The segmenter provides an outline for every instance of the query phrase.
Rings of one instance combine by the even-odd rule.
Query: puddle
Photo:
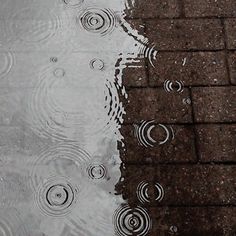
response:
[[[123,72],[128,66],[132,68],[140,67],[139,63],[144,57],[152,67],[157,53],[154,45],[126,19],[125,12],[132,2],[123,0],[110,1],[64,0],[41,1],[31,0],[9,0],[1,4],[0,15],[0,80],[1,114],[0,125],[8,126],[5,137],[7,144],[1,147],[5,154],[1,159],[1,168],[7,170],[7,174],[2,174],[0,185],[0,235],[48,236],[83,235],[89,236],[134,235],[147,235],[152,226],[152,220],[145,208],[141,206],[131,207],[116,189],[116,185],[122,182],[121,171],[120,146],[123,142],[123,137],[120,132],[126,113],[124,104],[129,101],[123,79]],[[138,142],[146,147],[163,144],[173,138],[171,129],[161,124],[154,125],[152,121],[145,121],[135,128]],[[149,184],[144,182],[139,185],[138,196],[141,202],[150,201]],[[165,131],[164,139],[156,140],[150,134],[157,126]],[[165,87],[168,92],[182,91],[182,83],[176,81],[177,89],[172,83],[166,82]],[[154,199],[160,202],[164,195],[163,187],[155,182],[157,192]],[[17,130],[17,137],[13,139],[13,135],[15,126]]]

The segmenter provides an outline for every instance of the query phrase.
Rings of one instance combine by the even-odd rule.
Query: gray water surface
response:
[[[122,137],[120,131],[126,112],[122,101],[129,100],[122,80],[123,70],[128,65],[137,66],[140,59],[146,57],[151,61],[155,58],[156,50],[148,47],[149,41],[125,20],[125,11],[132,2],[123,0],[108,1],[104,0],[39,0],[1,0],[0,15],[0,123],[1,127],[0,160],[1,164],[0,187],[0,236],[96,236],[127,235],[146,235],[151,227],[151,220],[146,210],[141,207],[131,208],[114,187],[121,179],[120,167],[121,163],[118,143],[122,144]],[[142,200],[149,200],[143,188],[148,186],[143,183],[139,196]]]

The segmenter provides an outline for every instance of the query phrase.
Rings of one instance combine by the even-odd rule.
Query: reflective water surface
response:
[[[157,52],[153,45],[125,19],[125,10],[132,5],[132,1],[118,0],[113,1],[101,0],[8,0],[0,2],[0,97],[1,107],[0,122],[2,129],[0,192],[0,235],[9,236],[76,236],[147,235],[152,226],[152,219],[141,203],[150,201],[149,190],[151,183],[141,182],[137,190],[137,195],[141,205],[130,206],[116,190],[116,184],[122,181],[120,170],[121,166],[120,151],[117,145],[124,142],[120,130],[126,113],[124,103],[128,98],[123,82],[123,71],[127,66],[138,67],[140,59],[147,58],[152,66]],[[136,136],[140,144],[146,147],[163,144],[174,138],[173,129],[159,123],[158,128],[166,132],[164,139],[156,140],[150,134],[154,126],[152,121],[144,121],[139,125],[135,126]],[[181,92],[183,83],[176,81],[177,88],[167,81],[164,88],[169,92]],[[154,200],[161,201],[165,192],[159,183],[154,183],[154,187],[157,191]]]

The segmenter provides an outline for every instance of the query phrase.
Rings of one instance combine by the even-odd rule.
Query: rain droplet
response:
[[[56,68],[53,73],[55,77],[56,77],[60,78],[65,76],[65,72],[64,69],[60,68]]]
[[[138,206],[134,208],[130,208],[128,205],[124,205],[126,206],[121,207],[116,210],[113,218],[115,227],[115,231],[117,235],[121,236],[125,236],[138,235],[143,236],[147,235],[150,230],[152,226],[151,220],[146,210],[145,209]]]
[[[46,149],[38,154],[38,159],[34,162],[32,166],[31,173],[32,189],[38,189],[38,186],[41,185],[44,178],[49,178],[52,176],[68,176],[72,179],[81,179],[81,168],[83,164],[87,163],[90,159],[90,155],[80,148],[75,144],[71,143],[60,143],[58,144]]]
[[[160,202],[163,200],[164,196],[164,190],[161,184],[157,183],[153,184],[145,181],[143,181],[138,185],[137,189],[136,194],[137,192],[137,196],[140,202],[144,204],[145,203],[150,203],[150,202],[152,199],[149,195],[150,187],[154,187],[155,189],[155,197],[153,197],[153,201],[154,200]]]
[[[182,81],[177,81],[173,82],[169,80],[166,80],[164,83],[164,88],[166,92],[174,92],[174,91],[178,93],[182,93],[184,89],[184,85]]]
[[[65,216],[66,214],[70,213],[73,208],[72,206],[75,202],[76,194],[78,192],[72,184],[67,180],[63,178],[59,177],[55,177],[49,179],[42,185],[37,193],[37,204],[40,209],[47,215],[55,217],[61,216]]]
[[[58,62],[58,58],[56,57],[51,57],[50,59],[50,63],[51,62],[55,63]]]
[[[170,226],[169,230],[171,234],[175,234],[179,231],[178,230],[177,226]]]
[[[183,104],[188,105],[192,104],[191,103],[191,99],[189,98],[185,98],[182,100]]]
[[[79,19],[80,24],[87,32],[99,34],[103,36],[109,34],[114,30],[118,23],[118,21],[117,17],[113,11],[109,9],[89,8],[87,8],[82,14],[81,16],[77,18],[77,22]]]
[[[151,135],[151,131],[156,127],[154,124],[154,120],[150,120],[152,121],[140,121],[142,122],[138,125],[134,125],[134,134],[138,141],[139,145],[146,147],[154,147],[154,146],[157,142]],[[172,127],[171,126],[167,127],[168,126],[161,124],[159,124],[157,125],[165,131],[165,138],[162,140],[158,140],[158,144],[161,145],[166,143],[167,141],[175,139],[174,138],[174,132]]]
[[[88,174],[90,178],[96,180],[100,180],[106,178],[107,174],[107,170],[105,166],[102,164],[91,164],[87,169]]]
[[[101,59],[94,59],[90,61],[90,68],[94,70],[100,70],[100,71],[104,69],[105,64],[104,63]]]

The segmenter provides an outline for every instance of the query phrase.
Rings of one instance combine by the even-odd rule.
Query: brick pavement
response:
[[[138,185],[143,181],[149,184],[149,202],[142,203],[147,209],[153,220],[153,227],[149,235],[219,236],[223,235],[232,236],[236,234],[236,183],[235,179],[236,147],[236,2],[232,0],[200,0],[196,1],[188,0],[150,0],[146,1],[136,0],[133,8],[127,12],[127,18],[135,24],[142,22],[145,27],[144,31],[150,43],[155,44],[158,54],[153,67],[147,62],[142,62],[144,67],[135,69],[125,69],[125,83],[128,88],[129,101],[126,105],[126,123],[121,130],[124,137],[125,148],[121,152],[122,159],[125,164],[121,173],[125,180],[116,187],[131,204],[141,204],[137,196]],[[165,193],[161,201],[154,200],[158,193],[155,188],[155,183],[159,183]],[[165,91],[164,86],[166,80],[173,84],[172,91]],[[168,137],[169,131],[171,126],[174,132],[174,137]],[[182,83],[183,91],[178,92],[178,82]],[[154,122],[142,125],[142,120]],[[134,124],[140,129],[135,134]],[[168,140],[163,144],[159,145],[167,136]]]

